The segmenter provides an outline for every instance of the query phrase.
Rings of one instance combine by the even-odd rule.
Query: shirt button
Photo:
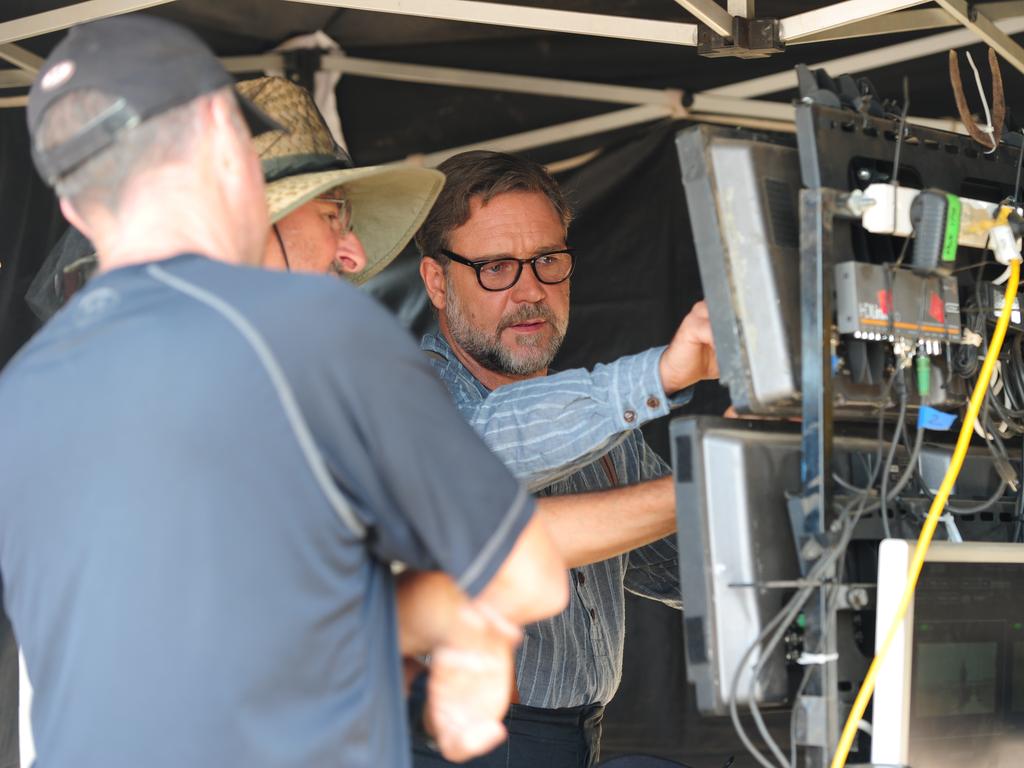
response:
[[[585,575],[581,572],[576,572],[576,581],[579,586],[583,586],[585,582]]]
[[[647,407],[651,409],[656,409],[660,407],[660,401],[657,397],[649,396],[646,402]]]
[[[636,413],[633,409],[629,409],[624,412],[623,417],[626,423],[632,424],[636,419]]]
[[[596,619],[596,610],[592,608],[589,611],[590,616],[592,620]]]

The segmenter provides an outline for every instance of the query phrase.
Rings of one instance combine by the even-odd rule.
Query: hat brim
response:
[[[266,184],[266,196],[271,222],[275,223],[316,197],[339,186],[344,186],[346,198],[351,201],[355,234],[359,237],[367,256],[367,266],[363,271],[349,278],[353,283],[362,284],[385,268],[405,248],[425,219],[444,184],[444,175],[437,170],[400,166],[371,166],[294,175]]]

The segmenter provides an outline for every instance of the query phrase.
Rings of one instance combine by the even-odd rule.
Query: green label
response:
[[[955,262],[957,251],[961,218],[961,203],[959,197],[947,193],[946,197],[948,205],[945,230],[941,256],[942,262]]]

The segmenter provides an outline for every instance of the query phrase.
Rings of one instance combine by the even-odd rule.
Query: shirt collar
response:
[[[458,362],[457,358],[443,335],[438,332],[432,332],[426,334],[422,337],[420,346],[422,350],[433,352],[440,355],[448,362]]]
[[[450,385],[459,380],[475,389],[483,399],[490,392],[460,361],[443,335],[438,332],[427,333],[422,337],[420,346],[422,350],[438,355],[444,360],[434,359],[432,362],[443,381]]]

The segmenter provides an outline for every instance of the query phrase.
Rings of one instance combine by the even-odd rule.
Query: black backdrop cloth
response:
[[[702,295],[673,140],[680,125],[666,122],[633,131],[584,165],[559,177],[577,213],[568,238],[580,255],[573,279],[570,329],[555,368],[589,366],[667,342],[683,315]],[[686,680],[680,614],[654,602],[628,598],[626,656],[622,687],[606,712],[603,754],[607,757],[625,753],[643,753],[673,758],[699,768],[719,768],[728,756],[742,751],[727,721],[699,718]],[[39,180],[30,162],[22,110],[0,110],[0,213],[5,242],[0,280],[0,364],[4,363],[39,325],[23,298],[34,275],[65,228],[54,198]],[[411,248],[368,286],[416,335],[431,327],[434,322],[418,279],[416,255]],[[725,390],[710,382],[701,385],[689,412],[720,413],[728,404]],[[668,456],[667,419],[644,428],[650,444],[664,456]],[[769,717],[780,728],[785,721]]]

